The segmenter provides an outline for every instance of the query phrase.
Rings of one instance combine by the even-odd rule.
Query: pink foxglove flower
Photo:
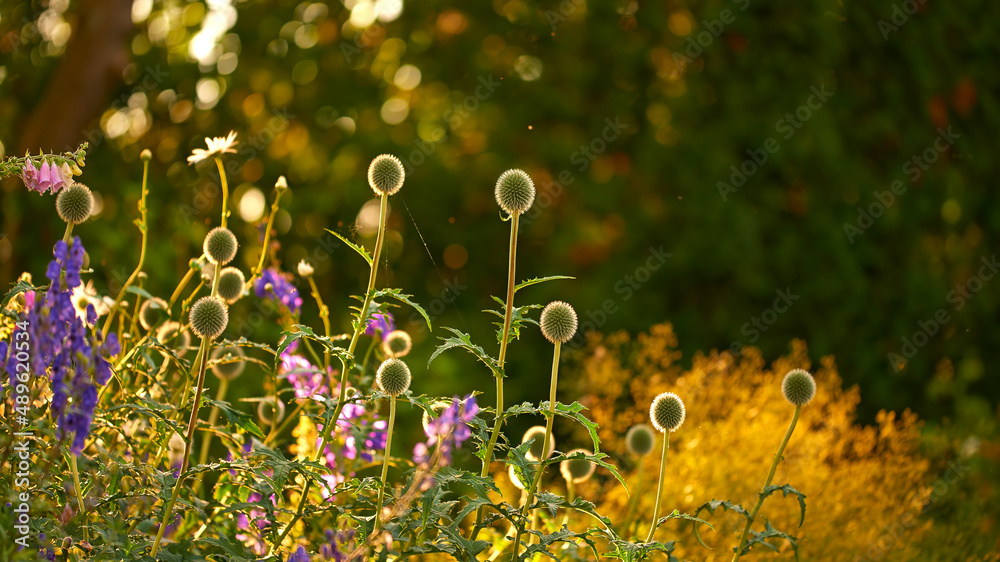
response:
[[[72,181],[73,172],[67,163],[62,166],[51,163],[47,160],[43,160],[41,166],[37,168],[29,157],[22,169],[22,180],[28,189],[43,194],[47,192],[54,194]]]

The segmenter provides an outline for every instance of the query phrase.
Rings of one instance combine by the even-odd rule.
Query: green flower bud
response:
[[[555,301],[548,304],[541,313],[539,323],[543,336],[553,344],[567,342],[575,335],[578,324],[577,315],[573,307],[563,301]]]
[[[56,209],[59,216],[64,222],[75,225],[79,225],[88,219],[91,215],[93,211],[95,203],[93,195],[88,187],[80,183],[73,183],[61,190],[58,195],[56,201]]]
[[[675,431],[682,425],[685,418],[685,407],[681,399],[675,393],[662,393],[653,400],[650,410],[650,417],[654,427],[658,432]]]
[[[168,303],[164,300],[157,297],[145,301],[140,305],[139,314],[139,321],[142,327],[147,331],[151,330],[169,317]]]
[[[383,352],[389,357],[396,358],[406,356],[410,351],[412,347],[412,340],[407,332],[400,330],[395,330],[386,335],[382,343]]]
[[[538,462],[541,456],[544,438],[545,438],[546,430],[544,426],[535,426],[528,429],[525,433],[522,439],[522,444],[533,441],[525,455],[527,459],[533,462]],[[555,440],[554,436],[550,436],[547,450],[544,456],[545,459],[549,458],[553,453],[555,449]]]
[[[523,213],[531,207],[535,196],[535,188],[533,182],[526,172],[518,169],[512,169],[503,173],[498,180],[495,187],[495,197],[499,206],[510,215],[518,215]]]
[[[814,396],[816,391],[815,381],[812,375],[803,369],[793,369],[787,373],[783,380],[782,387],[782,392],[786,400],[793,405],[798,406],[803,406],[810,402]]]
[[[219,283],[217,289],[218,296],[225,300],[228,304],[232,304],[241,298],[246,282],[244,275],[239,269],[232,267],[226,267],[220,272]]]
[[[229,316],[227,307],[218,297],[206,296],[195,302],[189,313],[189,323],[194,334],[199,337],[213,339],[221,335],[228,325]]]
[[[245,354],[242,348],[234,346],[224,346],[213,349],[210,357],[213,362],[218,361],[222,362],[211,365],[211,369],[214,375],[220,379],[232,380],[240,376],[243,372],[247,363],[243,360],[235,361],[231,359],[244,358]]]
[[[238,246],[235,235],[229,230],[223,227],[216,227],[207,234],[204,240],[203,249],[208,258],[212,263],[224,265],[230,262],[235,256]]]
[[[395,397],[403,393],[409,388],[411,380],[411,375],[408,366],[401,360],[395,358],[391,358],[384,361],[377,370],[376,381],[381,391],[390,396]]]
[[[399,191],[403,184],[405,177],[405,171],[399,159],[392,155],[384,154],[375,158],[371,163],[368,172],[368,180],[369,184],[376,194],[392,195]]]
[[[567,482],[580,483],[589,480],[596,470],[596,464],[590,461],[581,459],[568,459],[560,462],[560,471],[563,477]],[[575,449],[566,454],[569,456],[579,453],[583,453],[587,455],[592,455],[591,451],[584,449]]]
[[[654,446],[654,436],[653,429],[647,425],[641,423],[633,426],[629,429],[625,437],[626,447],[630,453],[636,456],[641,457],[650,453]]]

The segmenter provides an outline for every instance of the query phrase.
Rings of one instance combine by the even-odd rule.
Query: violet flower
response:
[[[276,300],[294,314],[298,313],[303,302],[297,290],[280,271],[274,268],[268,268],[261,275],[255,284],[255,295],[259,298],[263,298],[268,297]],[[271,290],[266,289],[269,284],[271,286]]]
[[[479,410],[475,397],[471,394],[462,399],[455,397],[450,405],[436,418],[432,418],[428,424],[425,432],[428,438],[427,443],[419,443],[414,449],[414,460],[417,464],[426,465],[430,460],[431,456],[430,451],[436,444],[440,453],[440,464],[449,465],[452,461],[452,452],[456,449],[460,448],[463,443],[471,437],[470,423],[476,416]]]
[[[395,330],[395,326],[393,316],[389,313],[376,312],[371,314],[364,333],[369,336],[373,336],[378,335],[380,338],[389,333]]]

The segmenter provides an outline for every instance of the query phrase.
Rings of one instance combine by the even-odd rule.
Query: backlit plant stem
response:
[[[329,317],[329,309],[324,303],[318,289],[318,287],[312,275],[307,277],[311,289],[312,295],[317,303],[319,310],[319,314],[324,326],[325,337],[329,338],[331,331]],[[329,380],[328,383],[332,389],[333,384],[333,373],[329,372],[330,362],[330,350],[324,347],[324,369],[328,371],[327,375]]]
[[[520,214],[514,214],[511,218],[511,228],[509,252],[508,283],[504,323],[501,342],[500,353],[498,359],[499,365],[502,370],[505,362],[509,333],[511,325],[515,284],[516,251],[519,219]],[[499,372],[496,376],[497,402],[495,424],[485,452],[481,474],[484,478],[488,475],[493,453],[503,422],[504,401],[503,396],[503,374]],[[484,508],[480,507],[477,512],[476,523],[472,535],[473,539],[477,536],[484,517]]]
[[[654,510],[650,530],[644,542],[648,543],[652,541],[657,526],[657,522],[659,518],[661,499],[664,485],[666,464],[668,454],[670,437],[670,430],[664,432],[660,471],[659,475],[656,498],[654,505]]]
[[[106,339],[111,327],[113,319],[128,289],[133,283],[143,267],[146,253],[148,228],[147,223],[147,214],[146,199],[148,192],[147,184],[148,178],[149,161],[143,158],[143,174],[140,200],[138,205],[138,209],[140,213],[140,218],[137,225],[141,233],[141,247],[139,260],[137,266],[119,292],[105,322],[102,332],[102,339]]]
[[[536,491],[541,480],[545,467],[543,463],[547,460],[547,456],[555,415],[556,393],[558,378],[558,371],[561,348],[561,343],[556,342],[554,346],[553,362],[552,366],[550,388],[550,408],[546,423],[546,429],[539,458],[539,465],[526,494],[526,500],[522,508],[522,515],[527,516]],[[519,528],[514,542],[515,548],[515,559],[520,546],[520,538],[523,530]]]
[[[799,418],[802,406],[799,404],[796,408],[792,419],[784,437],[774,458],[767,478],[755,506],[748,517],[737,549],[732,562],[737,562],[741,556],[751,527],[765,499],[763,492],[770,486],[780,460],[793,432]]]
[[[171,309],[188,283],[195,273],[196,269],[193,264],[191,264],[188,271],[178,284],[171,296],[168,304],[168,308]]]
[[[77,499],[80,515],[84,517],[84,532],[85,540],[89,541],[89,537],[87,517],[87,512],[85,508],[84,500],[76,455],[69,453],[70,464],[72,472],[75,492]]]
[[[378,531],[381,521],[381,515],[385,490],[387,486],[387,473],[389,462],[396,409],[396,397],[390,398],[390,414],[388,422],[387,437],[381,476],[381,484],[378,497],[375,514],[375,522],[372,533],[374,535]]]
[[[379,228],[370,268],[370,276],[365,298],[347,353],[352,359],[352,363],[358,340],[366,324],[369,310],[374,294],[374,289],[384,236],[388,205],[388,194],[381,193]],[[333,415],[324,427],[320,444],[313,457],[313,462],[318,462],[323,453],[329,440],[333,434],[337,422],[345,404],[348,373],[350,369],[345,358],[341,355],[340,359],[342,366],[339,398]],[[302,515],[311,487],[312,480],[306,480],[303,489],[296,512],[276,541],[276,547],[281,544]]]
[[[212,406],[208,420],[208,428],[202,442],[199,458],[199,465],[204,465],[207,461],[208,455],[210,451],[210,446],[213,434],[212,429],[217,422],[220,412],[218,406]],[[228,390],[229,380],[221,377],[215,400],[221,403],[225,398]],[[200,473],[194,487],[194,495],[200,494],[202,488],[204,473]]]
[[[220,182],[223,196],[222,203],[221,226],[225,229],[227,226],[227,221],[229,213],[228,208],[228,183],[225,171],[222,162],[221,157],[217,156],[214,159],[220,174]]]
[[[251,275],[246,284],[247,289],[251,288],[254,282],[260,275],[263,272],[265,259],[268,253],[268,248],[275,215],[279,208],[279,200],[287,189],[276,189],[276,194],[272,204],[265,230],[263,243],[259,260],[257,266],[251,270]]]
[[[67,223],[67,226],[65,232],[64,231],[63,241],[68,244],[71,238],[74,225],[71,223]]]

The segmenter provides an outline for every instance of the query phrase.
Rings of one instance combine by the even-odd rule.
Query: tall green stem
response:
[[[146,253],[148,233],[146,199],[148,192],[147,185],[148,177],[149,161],[143,158],[143,174],[140,199],[138,206],[140,214],[140,219],[137,225],[141,233],[141,248],[139,260],[137,266],[119,292],[111,309],[109,312],[102,331],[102,338],[106,339],[111,327],[113,319],[128,289],[133,283],[143,267]]]
[[[74,227],[73,223],[68,223],[63,237],[63,241],[68,244],[70,241],[72,235],[73,227]]]
[[[210,345],[208,338],[202,338],[199,355],[201,359],[198,363],[197,376],[198,383],[194,402],[189,420],[184,452],[180,469],[169,501],[163,513],[155,541],[152,548],[151,556],[155,559],[160,544],[184,480],[184,474],[187,468],[197,422],[206,369],[207,357]]]
[[[374,288],[377,275],[377,270],[383,244],[388,205],[388,194],[381,194],[379,228],[370,268],[370,276],[365,298],[347,353],[352,359],[352,363],[358,340],[367,322],[369,309],[374,295]],[[345,358],[339,357],[342,365],[339,398],[330,423],[324,427],[320,442],[313,458],[313,462],[318,462],[330,439],[345,404],[347,384],[347,377],[350,370]],[[313,480],[306,480],[295,514],[278,537],[275,546],[280,546],[296,523],[301,518]]]
[[[737,549],[732,562],[737,562],[740,558],[746,542],[749,531],[765,499],[763,492],[770,486],[780,460],[793,432],[799,418],[801,410],[801,405],[796,407],[794,414],[786,433],[772,462],[769,473],[755,506],[748,517]]]
[[[661,500],[663,490],[665,475],[666,463],[668,454],[670,437],[670,431],[665,431],[664,436],[661,460],[661,464],[657,489],[657,493],[654,505],[654,510],[650,530],[644,542],[648,543],[652,541],[656,529],[659,516]]]
[[[226,173],[223,166],[222,161],[220,156],[216,156],[214,159],[220,174],[220,182],[223,196],[222,203],[221,226],[226,229],[229,212],[228,209],[228,185]]]
[[[84,517],[84,532],[85,538],[89,543],[89,537],[87,516],[79,473],[77,459],[76,455],[71,452],[69,456],[73,479],[75,492],[80,512],[80,515]]]
[[[516,252],[519,220],[519,215],[515,214],[511,219],[511,230],[509,248],[508,283],[504,323],[498,361],[501,369],[504,368],[512,316],[515,281]],[[481,474],[484,478],[488,475],[494,449],[503,424],[504,401],[503,396],[503,373],[497,373],[496,377],[497,403],[495,424],[484,456]],[[484,519],[484,508],[480,507],[477,511],[476,522],[471,535],[473,539],[477,536]]]
[[[199,465],[204,465],[207,461],[213,434],[212,430],[218,421],[220,411],[218,406],[212,406],[208,420],[208,428],[202,442],[199,458]],[[228,390],[229,380],[225,378],[221,378],[215,399],[216,402],[222,402],[225,398]],[[203,485],[204,471],[198,477],[194,489],[194,495],[200,494]]]
[[[381,515],[385,490],[388,485],[387,480],[387,473],[390,455],[393,431],[396,409],[396,397],[390,398],[390,414],[388,422],[387,437],[381,477],[381,484],[378,497],[375,514],[375,523],[373,529],[373,535],[378,531],[381,520]]]
[[[632,529],[636,511],[641,494],[643,479],[643,468],[644,466],[643,457],[640,457],[637,472],[636,488],[629,503],[630,505],[625,524],[623,528],[623,533],[626,539],[631,540],[633,533]]]
[[[286,190],[277,188],[275,198],[272,204],[265,230],[261,253],[257,266],[251,272],[251,276],[245,285],[248,289],[252,287],[254,282],[263,271],[265,259],[268,253],[268,248],[275,215],[279,208],[279,200]]]
[[[324,304],[316,283],[312,275],[308,275],[307,279],[310,285],[311,291],[319,309],[319,314],[324,326],[325,337],[330,338],[331,328],[329,318],[329,308]],[[324,369],[327,370],[328,383],[332,389],[333,384],[333,374],[329,371],[330,363],[330,351],[324,345]]]
[[[546,429],[538,464],[538,468],[526,495],[526,500],[522,508],[522,515],[527,516],[536,491],[541,480],[544,470],[543,464],[547,457],[555,415],[556,393],[558,378],[558,371],[561,348],[561,343],[557,342],[554,346],[553,362],[551,372],[549,412],[546,423]],[[514,543],[515,559],[519,548],[522,531],[519,527]]]

